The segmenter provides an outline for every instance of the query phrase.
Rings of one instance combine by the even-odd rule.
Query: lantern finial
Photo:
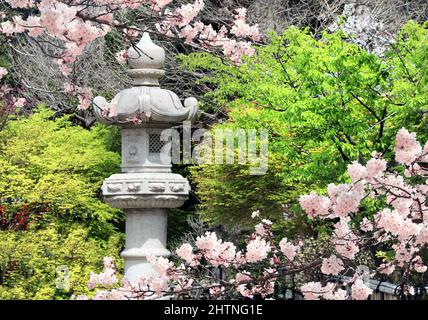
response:
[[[130,68],[128,72],[133,81],[134,86],[159,86],[158,79],[163,76],[165,72],[163,69],[165,62],[165,50],[161,47],[152,42],[149,33],[145,32],[139,42],[128,50],[128,56],[127,61]]]

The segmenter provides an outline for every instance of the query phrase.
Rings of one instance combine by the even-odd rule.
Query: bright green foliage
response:
[[[49,120],[54,113],[45,109],[40,109],[30,117],[8,122],[7,126],[0,134],[0,197],[3,202],[15,202],[19,205],[26,203],[47,203],[50,208],[49,213],[45,214],[43,221],[49,221],[56,216],[64,220],[83,222],[89,226],[92,235],[103,236],[108,234],[113,230],[110,221],[121,221],[120,212],[106,204],[99,198],[99,192],[103,179],[119,171],[120,155],[108,150],[105,139],[109,133],[107,127],[97,126],[90,130],[86,130],[78,126],[73,126],[67,117]]]
[[[87,229],[75,224],[59,227],[52,223],[42,229],[14,232],[15,231],[0,232],[0,299],[66,299],[73,295],[84,294],[89,292],[87,285],[91,271],[100,272],[102,268],[102,261],[104,256],[112,256],[121,264],[117,250],[120,246],[120,235],[114,235],[102,246],[95,240],[89,237]],[[61,274],[67,276],[67,273],[60,273],[66,266],[68,273],[68,283],[60,281]]]
[[[8,121],[6,126],[0,133],[0,214],[3,218],[15,213],[29,212],[26,208],[32,208],[35,213],[30,213],[30,223],[16,221],[22,224],[23,228],[11,228],[0,220],[0,299],[66,299],[72,295],[87,292],[86,287],[90,271],[102,271],[102,257],[109,256],[118,258],[116,262],[121,268],[122,260],[118,257],[123,245],[123,234],[116,231],[121,225],[123,218],[121,212],[104,203],[100,196],[100,189],[103,179],[119,171],[120,156],[116,151],[113,129],[103,126],[96,126],[89,130],[73,125],[68,116],[54,119],[54,112],[40,107],[33,115]],[[57,267],[65,266],[69,269],[70,289],[65,290],[57,288]]]
[[[346,34],[340,31],[333,34],[324,33],[320,39],[316,39],[309,33],[293,27],[286,30],[283,36],[272,34],[268,45],[257,49],[257,54],[247,60],[240,66],[226,65],[220,59],[204,53],[197,53],[183,58],[184,67],[193,70],[207,72],[207,76],[201,80],[214,89],[206,95],[206,110],[222,108],[228,113],[229,120],[215,128],[267,128],[270,133],[270,168],[266,177],[249,177],[237,166],[206,166],[195,168],[193,180],[198,187],[197,192],[204,203],[202,209],[208,220],[215,222],[244,223],[252,219],[242,220],[256,208],[280,217],[281,210],[271,200],[277,200],[291,206],[300,194],[319,190],[331,182],[343,181],[347,164],[354,160],[366,161],[374,150],[382,152],[387,159],[392,159],[393,143],[396,132],[402,127],[415,132],[423,139],[427,138],[428,128],[425,113],[428,109],[428,90],[427,81],[428,31],[425,27],[409,21],[398,36],[396,43],[383,59],[367,52],[351,42]]]

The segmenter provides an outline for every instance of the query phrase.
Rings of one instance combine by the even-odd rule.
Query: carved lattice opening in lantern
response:
[[[150,134],[149,139],[149,153],[160,153],[165,143],[165,142],[160,140],[161,135],[159,134]]]

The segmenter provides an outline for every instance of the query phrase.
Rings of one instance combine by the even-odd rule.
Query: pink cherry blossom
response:
[[[370,294],[371,295],[374,291],[368,287],[361,279],[357,279],[353,284],[351,287],[351,293],[352,299],[357,300],[366,300]]]
[[[322,288],[323,288],[320,282],[310,282],[305,284],[300,288],[304,296],[305,301],[306,300],[319,300],[321,295],[322,295]]]
[[[185,38],[186,43],[193,43],[194,38],[195,39],[199,32],[201,32],[203,29],[203,23],[202,26],[200,28],[195,25],[194,27],[190,25],[185,26],[185,27],[180,30],[180,37]],[[200,24],[197,25],[200,26]]]
[[[424,265],[422,258],[419,255],[412,259],[413,267],[414,270],[419,273],[423,273],[426,272],[427,268],[428,267]]]
[[[90,277],[90,279],[88,283],[88,288],[92,289],[98,286],[110,287],[111,286],[118,282],[118,280],[115,274],[115,265],[114,267],[113,259],[109,257],[105,257],[104,260],[104,268],[102,273],[98,274],[91,272]]]
[[[222,294],[225,289],[223,286],[217,285],[219,286],[214,286],[209,289],[210,295],[211,295],[215,297],[220,296]]]
[[[13,23],[10,21],[7,21],[0,23],[0,27],[1,33],[6,34],[4,35],[9,36],[11,35],[15,32],[15,28]]]
[[[390,202],[391,204],[398,213],[403,216],[407,216],[410,212],[410,207],[411,207],[413,203],[413,199],[409,198],[398,198],[394,196],[393,200]],[[424,202],[423,200],[422,203]]]
[[[326,283],[328,284],[324,286],[319,282],[309,282],[305,284],[300,288],[304,296],[305,301],[306,300],[318,300],[322,297],[326,295],[326,296],[330,296],[332,293],[333,288],[334,290],[334,284],[332,283]]]
[[[116,60],[120,63],[123,64],[127,62],[127,58],[128,58],[127,54],[127,50],[122,50],[118,52],[117,51],[115,58],[116,56]]]
[[[393,245],[392,248],[395,252],[396,265],[400,267],[402,267],[410,261],[412,260],[417,249],[416,248],[412,246],[408,246],[405,242],[401,242]]]
[[[152,0],[154,6],[154,10],[156,11],[160,11],[161,10],[166,6],[172,2],[174,0]]]
[[[256,238],[250,241],[247,245],[246,250],[247,251],[245,257],[247,261],[251,263],[258,262],[264,260],[267,256],[271,249],[271,246],[263,239],[262,239],[258,236],[256,236]]]
[[[66,2],[58,0],[43,0],[39,1],[27,0],[6,0],[12,8],[24,8],[35,7],[24,21],[20,14],[0,23],[0,32],[9,37],[17,33],[27,32],[30,37],[36,38],[46,33],[60,42],[65,49],[58,57],[54,59],[63,75],[69,77],[73,70],[73,64],[84,51],[87,45],[95,40],[104,36],[113,29],[118,29],[129,37],[135,37],[142,31],[133,26],[124,26],[123,22],[114,19],[115,13],[125,9],[140,10],[151,4],[151,19],[157,20],[155,24],[159,31],[170,37],[183,37],[186,42],[210,50],[220,48],[233,63],[241,63],[244,55],[254,55],[255,50],[249,41],[242,41],[228,37],[233,34],[237,38],[247,38],[257,42],[261,37],[257,26],[249,25],[245,20],[246,16],[245,9],[238,9],[233,23],[230,30],[222,25],[217,31],[210,25],[206,25],[200,21],[192,22],[204,7],[204,0],[196,0],[192,3],[183,4],[175,8],[167,8],[168,5],[172,4],[172,0],[149,0],[145,1],[129,0],[97,0],[94,6],[80,1]],[[79,108],[88,109],[91,98],[84,94],[79,97]],[[118,61],[124,63],[126,57],[120,52],[117,56]]]
[[[181,277],[177,277],[177,284],[174,288],[174,292],[180,292],[187,289],[191,288],[192,285],[194,281],[193,279],[185,276],[179,276]]]
[[[377,225],[385,230],[385,231],[390,232],[395,236],[397,236],[399,240],[403,241],[408,239],[416,235],[420,232],[420,226],[415,223],[413,223],[410,219],[402,217],[397,211],[385,208],[376,215]]]
[[[323,298],[327,300],[346,300],[347,298],[347,291],[342,289],[338,289],[334,291],[329,291],[323,294]]]
[[[280,242],[279,244],[281,251],[289,261],[293,261],[298,252],[300,248],[298,245],[295,245],[288,241],[287,238],[283,238]]]
[[[359,205],[362,198],[363,198],[363,194],[360,193],[355,190],[348,190],[350,191],[343,192],[339,194],[337,198],[336,203],[333,210],[338,216],[343,217],[350,213],[353,213],[358,211]]]
[[[2,67],[0,67],[0,80],[6,75],[8,74],[8,70]]]
[[[198,236],[195,243],[196,247],[202,250],[210,250],[214,248],[215,248],[215,246],[219,244],[216,233],[210,232],[206,232],[205,235],[202,236]]]
[[[237,285],[237,292],[239,292],[242,296],[250,298],[254,297],[253,296],[253,294],[251,290],[249,290],[247,285],[251,280],[251,276],[249,272],[244,271],[236,274],[235,279],[231,280]]]
[[[260,39],[260,35],[259,30],[257,25],[250,26],[250,25],[246,23],[246,9],[244,8],[234,10],[238,13],[235,15],[235,19],[234,24],[231,29],[231,33],[239,37],[247,37],[247,36],[251,37],[253,41],[259,41]]]
[[[34,5],[34,1],[32,0],[4,0],[8,3],[9,3],[12,8],[26,8],[31,7]]]
[[[126,33],[126,35],[132,38],[137,38],[140,34],[140,33],[137,27],[133,26],[128,29],[124,29],[124,33]]]
[[[420,231],[416,238],[416,239],[415,243],[419,245],[424,245],[428,243],[428,228],[425,224],[424,226],[422,226]]]
[[[422,149],[419,143],[416,139],[416,134],[410,132],[403,128],[399,130],[396,136],[396,144],[394,149],[395,153],[395,157],[398,162],[404,164],[409,164],[416,160],[416,159],[421,153]]]
[[[192,263],[194,259],[193,248],[190,244],[186,243],[184,243],[178,248],[175,251],[177,255],[188,263]]]
[[[64,92],[69,93],[73,92],[74,90],[75,92],[75,86],[69,83],[64,83],[63,86]]]
[[[67,29],[68,24],[72,22],[72,20],[76,18],[76,15],[78,11],[78,7],[70,6],[58,1],[46,0],[42,0],[38,7],[40,11],[40,18],[41,24],[45,26],[48,32],[54,36],[59,36],[63,34]]]
[[[263,223],[260,223],[255,226],[255,233],[258,235],[262,236],[262,237],[267,235],[267,229],[266,231],[265,227]]]
[[[180,27],[183,27],[189,24],[198,14],[203,8],[204,4],[203,0],[194,0],[196,1],[192,4],[184,4],[179,8],[176,9],[175,13],[178,17],[176,21],[176,25]]]
[[[348,173],[353,182],[356,182],[360,180],[365,178],[367,176],[367,172],[366,168],[362,165],[355,161],[351,163],[353,164],[348,165]]]
[[[18,108],[22,108],[26,103],[27,102],[25,98],[17,98],[19,99],[14,99],[14,107]]]
[[[324,216],[328,215],[328,210],[331,203],[330,199],[324,196],[319,196],[313,193],[309,194],[311,195],[305,195],[300,197],[299,201],[300,205],[305,211],[306,213],[309,217]]]
[[[360,228],[361,230],[366,232],[373,231],[373,223],[365,217],[364,217],[360,224]]]
[[[322,264],[321,268],[321,272],[328,275],[338,275],[344,268],[343,261],[339,258],[338,258],[334,255],[333,255],[328,258],[324,258]]]
[[[78,93],[79,104],[78,108],[84,110],[88,109],[92,102],[92,90],[89,88],[78,88],[77,94]]]
[[[382,263],[378,268],[378,272],[381,274],[390,275],[395,269],[395,265],[391,263],[386,263],[388,264]]]
[[[223,52],[233,63],[238,64],[242,63],[242,60],[244,56],[246,56],[250,57],[254,55],[255,51],[255,49],[251,47],[251,43],[246,41],[236,41],[232,39],[233,40],[224,41],[223,44]]]
[[[354,260],[355,256],[359,251],[359,247],[356,243],[357,237],[352,231],[349,226],[349,221],[350,221],[349,217],[347,218],[341,218],[335,225],[334,235],[332,239],[334,245],[337,253],[342,256],[349,259]]]
[[[156,294],[160,295],[162,292],[163,291],[167,290],[168,286],[167,282],[165,278],[157,277],[153,277],[149,283],[149,285],[150,289],[154,291]]]
[[[150,262],[157,273],[162,276],[166,276],[166,275],[169,270],[169,269],[173,267],[173,263],[171,262],[167,259],[163,257],[159,257],[149,256],[147,259],[148,262]]]
[[[15,16],[12,18],[14,25],[14,32],[17,33],[21,33],[25,32],[26,28],[25,27],[26,22],[23,20],[21,16]]]
[[[367,176],[370,178],[374,178],[383,173],[386,169],[386,161],[382,159],[374,158],[372,158],[367,162],[366,167]]]
[[[26,27],[28,31],[29,36],[33,37],[37,37],[43,34],[45,29],[44,28],[41,23],[41,18],[39,17],[33,16],[29,16],[25,22],[24,24]]]
[[[210,249],[204,252],[205,257],[213,266],[217,267],[221,265],[228,267],[231,262],[235,259],[236,252],[236,248],[234,244],[230,242],[222,242],[222,240],[218,240],[217,245]]]
[[[114,263],[114,259],[110,257],[105,257],[104,256],[103,261],[104,268],[113,268],[115,267]]]

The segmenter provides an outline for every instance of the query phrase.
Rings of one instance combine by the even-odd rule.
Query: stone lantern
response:
[[[102,191],[105,201],[115,208],[123,209],[126,219],[126,242],[125,249],[121,254],[125,262],[125,277],[132,282],[142,276],[155,273],[147,259],[150,255],[168,257],[171,253],[166,249],[167,231],[167,217],[169,209],[179,207],[187,200],[190,189],[188,181],[180,175],[171,172],[171,159],[161,135],[163,131],[181,122],[194,120],[197,112],[197,102],[195,98],[187,98],[184,102],[184,107],[175,92],[160,88],[158,79],[166,73],[163,69],[165,58],[165,50],[153,43],[148,33],[145,33],[139,43],[128,50],[128,72],[133,81],[133,87],[119,92],[110,103],[104,98],[99,96],[94,99],[94,110],[98,121],[107,124],[114,124],[120,126],[122,139],[122,172],[113,175],[104,181]]]

